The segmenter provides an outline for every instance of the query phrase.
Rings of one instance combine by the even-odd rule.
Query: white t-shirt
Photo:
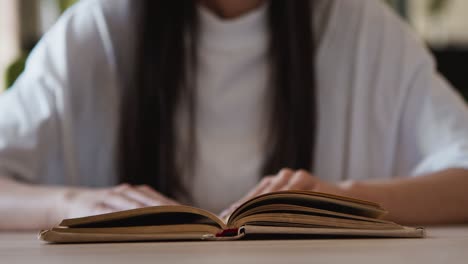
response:
[[[468,114],[465,103],[434,70],[434,62],[425,47],[396,16],[379,1],[365,0],[319,0],[313,23],[319,35],[317,65],[318,108],[319,112],[314,174],[327,181],[358,180],[420,175],[448,168],[468,168]],[[119,97],[123,85],[128,84],[133,63],[132,53],[135,39],[130,10],[131,0],[84,0],[67,12],[40,42],[31,55],[25,72],[10,90],[0,97],[0,174],[36,183],[96,186],[108,186],[117,183],[115,160]],[[264,156],[261,143],[266,129],[264,99],[268,92],[266,6],[233,20],[223,21],[201,7],[201,36],[199,46],[200,65],[198,79],[197,138],[199,147],[194,175],[185,178],[193,199],[190,203],[214,211],[219,211],[245,194],[259,179],[259,169]]]

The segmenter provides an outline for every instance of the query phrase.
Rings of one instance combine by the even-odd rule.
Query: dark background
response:
[[[468,47],[451,46],[441,49],[432,49],[432,50],[437,61],[438,67],[439,72],[446,77],[453,86],[468,100],[468,78],[467,74],[468,66]]]

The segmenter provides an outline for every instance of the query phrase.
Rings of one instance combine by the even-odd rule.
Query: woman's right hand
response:
[[[62,218],[71,218],[88,216],[138,208],[150,206],[171,205],[177,205],[177,202],[159,193],[152,188],[146,185],[136,186],[132,186],[128,184],[122,184],[113,188],[95,189],[87,189],[79,188],[67,190],[63,200],[60,205]]]

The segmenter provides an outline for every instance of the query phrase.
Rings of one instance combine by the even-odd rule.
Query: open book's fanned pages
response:
[[[295,235],[313,237],[323,236],[332,237],[344,236],[353,237],[383,237],[406,238],[420,238],[425,236],[425,230],[421,228],[403,227],[399,229],[380,230],[360,229],[338,228],[328,228],[318,227],[314,228],[276,227],[254,226],[244,226],[242,231],[240,232],[248,236],[261,235],[270,235],[274,236],[283,235]]]
[[[319,236],[338,237],[342,236],[365,237],[424,237],[424,229],[404,227],[395,223],[380,219],[387,212],[377,204],[345,197],[313,192],[295,191],[269,193],[243,203],[225,222],[213,214],[204,210],[187,206],[168,206],[150,207],[94,216],[63,220],[58,226],[40,233],[40,239],[48,242],[57,243],[114,242],[133,241],[208,240],[230,240],[263,236],[270,238],[311,238]]]

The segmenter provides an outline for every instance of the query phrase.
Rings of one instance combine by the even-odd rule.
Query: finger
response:
[[[242,203],[255,197],[262,193],[271,183],[274,177],[275,176],[266,176],[261,180],[259,184],[250,191],[235,204]]]
[[[118,187],[117,186],[116,191],[125,196],[129,199],[133,200],[139,203],[143,206],[154,206],[161,205],[163,202],[159,199],[150,196],[143,191],[138,187],[130,187],[124,186],[126,187]]]
[[[140,205],[140,207],[147,206],[149,206],[145,203],[144,199],[139,199],[142,195],[137,191],[135,189],[132,185],[124,183],[119,185],[114,188],[113,187],[113,192],[121,195],[126,197],[127,199],[132,200]]]
[[[274,178],[274,176],[266,176],[261,180],[259,184],[250,191],[246,195],[229,207],[229,209],[234,208],[232,207],[237,207],[249,200],[260,195],[260,194],[264,193],[264,191],[271,183]]]
[[[148,206],[149,206],[148,201],[147,203],[148,198],[138,190],[138,188],[129,184],[124,183],[118,186],[113,189],[114,192],[122,195],[129,199],[134,201],[140,204],[141,207]]]
[[[277,174],[279,175],[275,176],[271,183],[268,187],[264,189],[262,194],[267,193],[278,191],[280,191],[283,187],[287,186],[294,173],[295,172],[289,169],[283,169]]]
[[[121,193],[126,191],[127,190],[132,188],[132,186],[130,184],[124,183],[123,184],[119,184],[119,185],[113,188],[113,192],[114,191],[118,193]]]
[[[141,195],[137,197],[140,199],[141,198],[143,203],[144,200],[149,206],[170,205],[179,205],[179,203],[169,198],[154,190],[154,189],[147,185],[141,185],[136,187],[136,189],[139,193]]]
[[[140,207],[153,206],[167,205],[171,204],[172,205],[177,203],[169,199],[155,191],[150,187],[146,185],[132,186],[127,184],[123,184],[116,187],[114,191],[140,204]]]
[[[97,215],[111,213],[117,211],[117,210],[108,206],[103,203],[98,203],[94,208],[92,211],[91,215]]]
[[[277,176],[270,176],[264,177],[260,183],[256,187],[240,200],[232,205],[228,208],[221,212],[219,215],[221,218],[225,218],[231,214],[241,205],[247,201],[251,199],[260,195],[276,191],[280,191],[286,186],[287,186],[294,173],[291,169],[282,169]]]
[[[306,171],[302,170],[299,170],[292,176],[288,184],[283,187],[282,190],[311,190],[315,187],[316,179]]]
[[[259,184],[250,191],[243,197],[239,200],[231,205],[220,213],[219,216],[222,219],[226,218],[236,209],[241,205],[247,201],[257,196],[261,193],[262,193],[265,188],[267,188],[273,178],[273,176],[266,176],[261,180]]]
[[[139,208],[146,206],[142,203],[125,195],[121,193],[116,192],[113,190],[109,191],[107,191],[103,196],[103,198],[102,203],[106,205],[108,207],[118,210],[127,210]]]

